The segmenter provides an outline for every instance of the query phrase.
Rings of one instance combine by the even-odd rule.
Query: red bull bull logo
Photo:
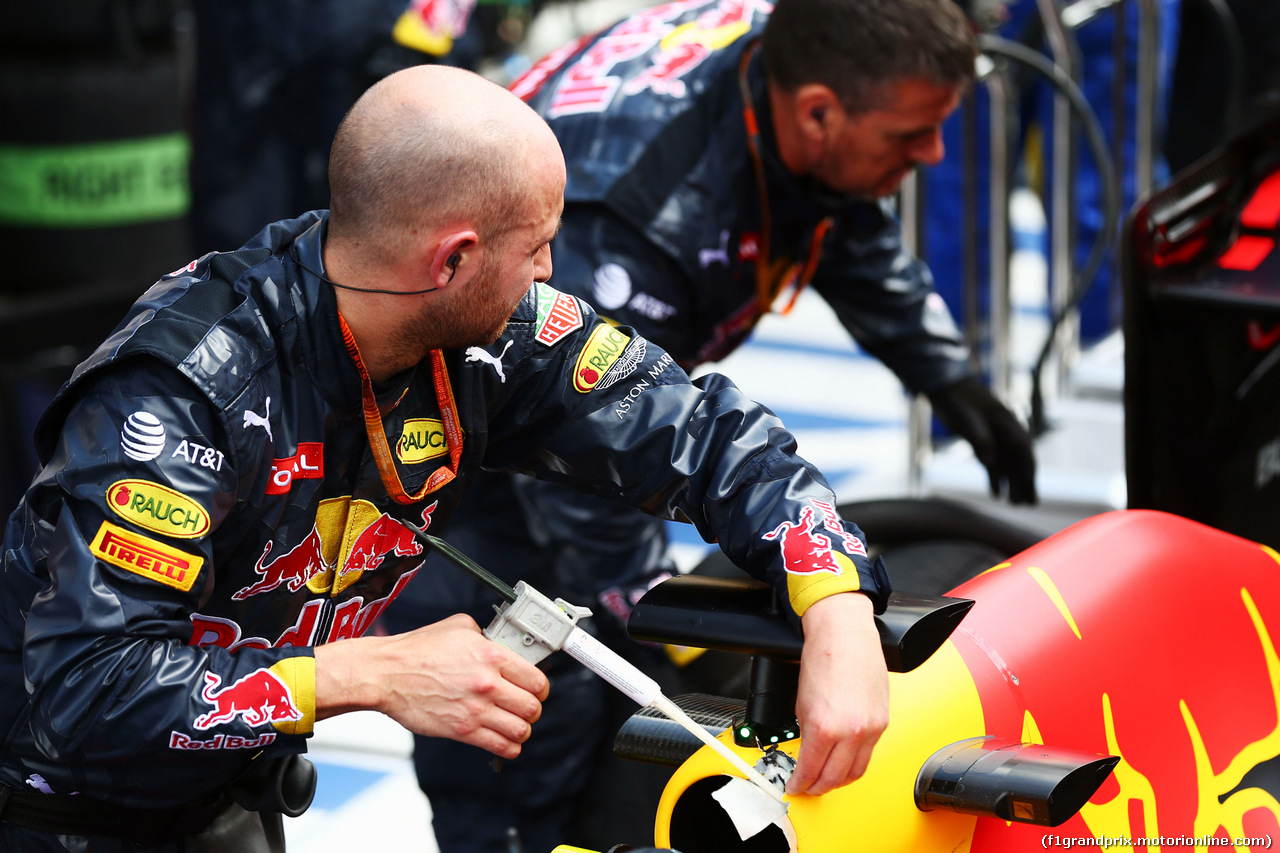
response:
[[[812,604],[824,597],[839,592],[860,590],[861,582],[850,554],[866,555],[862,541],[845,531],[833,505],[812,499],[802,510],[796,522],[786,521],[762,536],[765,541],[780,541],[787,581],[789,600],[798,613],[802,613]],[[847,553],[833,549],[833,536],[839,540]]]
[[[299,544],[270,563],[265,563],[275,543],[268,541],[254,568],[261,577],[259,581],[241,589],[232,595],[233,600],[243,600],[258,594],[271,591],[283,586],[290,592],[296,592],[317,575],[322,574],[326,568],[322,551],[322,542],[318,532],[314,527],[310,534]]]
[[[843,570],[835,561],[831,551],[832,540],[823,534],[814,532],[815,513],[812,507],[805,507],[801,512],[799,523],[785,521],[773,530],[763,535],[763,539],[771,541],[780,539],[786,570],[789,574],[808,575],[824,571],[839,577]]]
[[[338,593],[357,580],[364,572],[378,569],[388,556],[409,557],[421,554],[423,549],[410,530],[366,501],[336,498],[321,502],[313,529],[303,541],[287,552],[268,562],[274,543],[268,541],[254,568],[261,578],[232,594],[232,599],[239,601],[284,587],[288,592],[297,592],[305,586],[315,592]],[[438,502],[433,502],[422,511],[421,520],[423,528],[429,527]]]
[[[193,724],[196,729],[205,730],[241,717],[250,726],[255,727],[266,724],[296,721],[303,718],[303,713],[295,703],[289,686],[268,669],[258,669],[221,689],[222,677],[210,672],[205,673],[206,684],[201,694],[202,698],[214,706],[213,710],[196,718]]]
[[[400,557],[415,556],[422,553],[423,547],[408,528],[383,513],[374,523],[362,529],[355,538],[338,574],[342,578],[354,572],[374,571],[381,566],[386,557],[393,554]]]
[[[842,566],[837,562],[832,539],[826,535],[817,531],[818,526],[839,538],[845,549],[851,553],[865,555],[865,548],[861,540],[845,531],[832,504],[819,501],[810,501],[810,505],[802,509],[798,522],[786,521],[761,537],[768,541],[780,540],[787,573],[798,575],[810,575],[824,571],[838,577],[844,572]]]

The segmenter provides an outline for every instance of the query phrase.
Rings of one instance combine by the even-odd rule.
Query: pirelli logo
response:
[[[204,559],[172,547],[104,521],[91,544],[91,551],[96,557],[125,570],[185,592],[192,588]]]

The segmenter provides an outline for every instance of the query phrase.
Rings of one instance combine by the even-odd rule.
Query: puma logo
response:
[[[468,348],[465,352],[467,362],[479,361],[487,363],[493,366],[501,382],[505,384],[506,379],[501,360],[507,350],[515,341],[508,340],[500,354],[494,356],[481,347],[475,346]]]
[[[265,411],[264,415],[260,416],[253,411],[248,409],[244,410],[242,427],[246,429],[252,426],[257,426],[263,428],[267,433],[269,440],[274,441],[269,419],[271,398],[268,396],[265,400]]]
[[[718,248],[714,249],[703,249],[699,251],[699,264],[704,269],[708,268],[711,264],[718,262],[728,267],[729,263],[729,257],[727,252],[729,236],[729,230],[722,230],[720,238],[720,244]]]

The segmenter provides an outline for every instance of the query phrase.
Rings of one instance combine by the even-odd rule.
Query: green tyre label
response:
[[[114,226],[170,219],[185,215],[190,205],[188,170],[190,143],[181,132],[159,136],[84,144],[0,145],[0,224],[63,228]]]

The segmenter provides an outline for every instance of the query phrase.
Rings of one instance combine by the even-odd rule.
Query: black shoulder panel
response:
[[[38,422],[35,437],[36,450],[42,464],[47,461],[66,415],[77,396],[73,388],[82,385],[85,378],[103,367],[137,356],[151,356],[176,366],[200,343],[215,324],[234,310],[244,299],[236,292],[233,285],[245,271],[271,256],[269,247],[240,252],[214,255],[209,262],[211,275],[208,280],[194,283],[172,303],[156,311],[155,315],[141,325],[111,353],[101,358],[103,350],[91,357],[59,391]]]
[[[232,311],[243,300],[234,292],[234,284],[245,270],[265,260],[272,253],[266,247],[242,252],[215,255],[209,262],[211,275],[208,281],[194,285],[170,305],[160,310],[121,347],[120,355],[142,352],[170,355],[178,363],[201,341],[211,326]]]

